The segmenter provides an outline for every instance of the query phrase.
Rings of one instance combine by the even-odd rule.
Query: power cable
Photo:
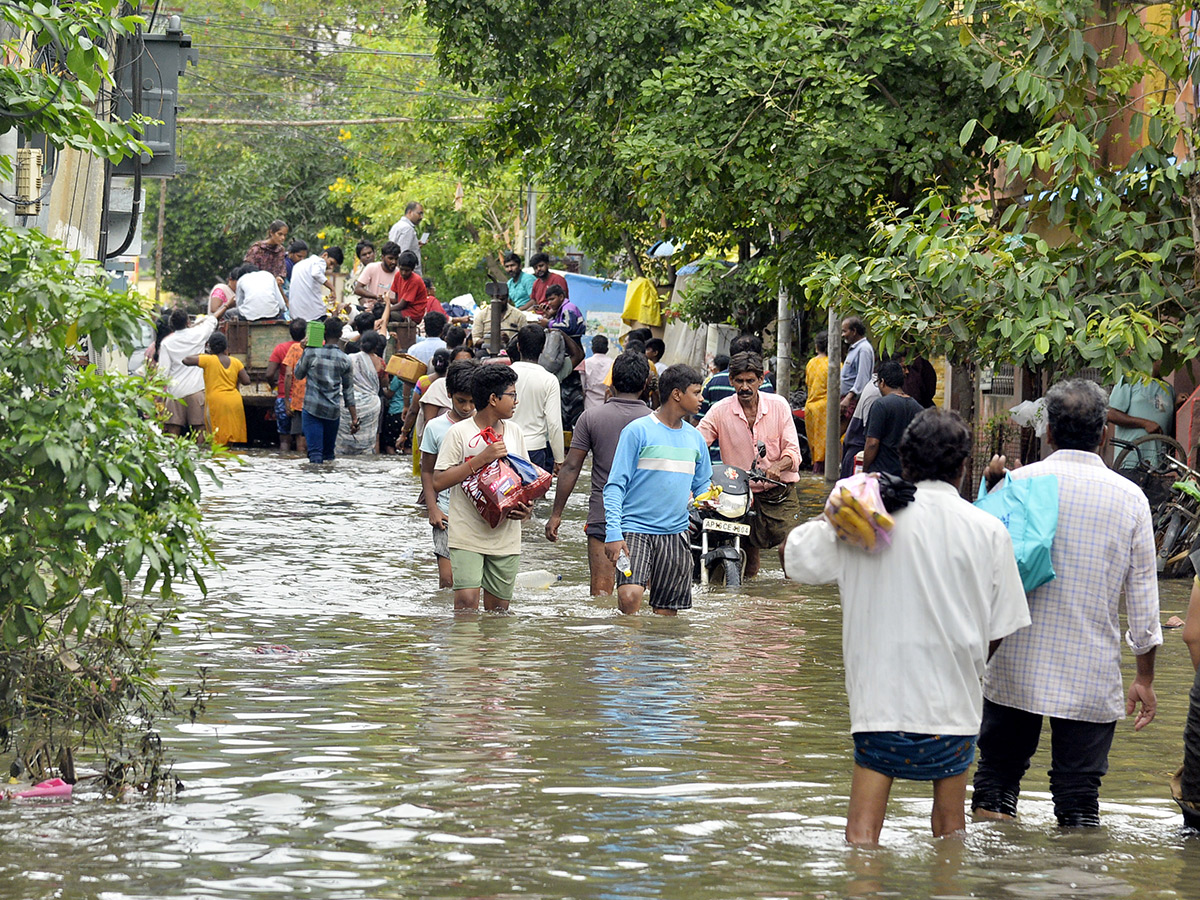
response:
[[[233,44],[207,44],[203,46],[208,49],[229,49],[280,52],[294,52],[299,49],[308,49],[321,54],[330,55],[344,54],[402,58],[435,61],[435,56],[431,54],[412,53],[361,48],[341,47],[336,45],[307,48],[280,46]],[[317,39],[296,38],[295,40],[305,40],[311,43],[322,43]]]
[[[425,118],[392,116],[356,119],[265,120],[247,119],[231,119],[180,117],[176,121],[182,125],[205,125],[259,127],[331,127],[348,125],[413,123],[446,124],[485,122],[484,117],[454,117],[429,119]]]

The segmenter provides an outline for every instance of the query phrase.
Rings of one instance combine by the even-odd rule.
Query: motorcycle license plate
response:
[[[703,520],[703,529],[707,531],[718,532],[747,536],[750,534],[750,525],[736,522],[730,522],[710,518]]]

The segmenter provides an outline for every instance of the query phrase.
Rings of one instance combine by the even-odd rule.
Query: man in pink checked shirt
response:
[[[783,487],[763,482],[750,482],[758,515],[753,518],[746,546],[746,578],[754,576],[760,568],[760,550],[778,546],[797,523],[799,505],[794,490],[801,459],[797,435],[791,408],[782,396],[759,391],[765,379],[762,358],[758,353],[744,352],[733,355],[729,365],[729,377],[736,394],[715,403],[697,426],[708,446],[718,441],[722,463],[749,470],[757,458],[757,445],[761,440],[766,446],[766,456],[762,463],[768,477],[784,483]]]
[[[1057,578],[1028,593],[1032,625],[1006,637],[988,664],[984,681],[984,704],[972,806],[977,818],[1015,818],[1021,780],[1037,747],[1044,717],[1049,717],[1051,729],[1050,785],[1056,818],[1061,827],[1099,826],[1099,789],[1118,720],[1140,708],[1133,727],[1137,732],[1154,719],[1157,700],[1152,686],[1157,645],[1162,644],[1151,511],[1145,497],[1133,483],[1107,468],[1097,453],[1106,427],[1108,397],[1096,383],[1081,379],[1058,383],[1047,392],[1048,442],[1055,452],[1044,460],[1012,471],[1013,478],[1056,475],[1059,494],[1058,524],[1051,555]],[[1126,694],[1122,688],[1119,600],[1124,595],[1128,626],[1124,638],[1136,656],[1136,675]],[[990,484],[1003,476],[1004,457],[995,457],[986,472]]]

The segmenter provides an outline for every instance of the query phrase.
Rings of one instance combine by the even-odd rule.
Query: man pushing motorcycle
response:
[[[729,376],[736,393],[714,404],[697,427],[708,446],[718,443],[723,462],[749,471],[756,461],[760,442],[766,445],[766,477],[783,484],[777,485],[762,481],[751,482],[758,514],[753,518],[746,553],[745,578],[753,577],[760,567],[760,551],[778,546],[797,523],[799,505],[794,486],[797,480],[801,457],[792,411],[784,397],[760,391],[764,378],[763,360],[759,354],[742,351],[730,359]]]

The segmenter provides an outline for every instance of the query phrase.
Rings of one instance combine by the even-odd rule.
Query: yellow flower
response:
[[[321,231],[317,233],[318,240],[319,239],[324,240],[326,236],[326,235],[325,231]]]

